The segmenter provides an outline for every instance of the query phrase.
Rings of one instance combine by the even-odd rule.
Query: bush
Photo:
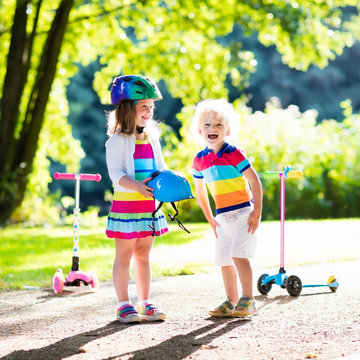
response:
[[[344,110],[345,119],[342,123],[327,119],[317,124],[317,114],[314,109],[301,113],[297,106],[292,105],[283,110],[278,100],[274,98],[268,103],[264,112],[252,112],[239,100],[234,104],[239,112],[239,133],[233,133],[230,142],[243,149],[261,178],[263,186],[263,220],[277,220],[280,216],[280,184],[278,180],[266,180],[262,178],[262,172],[270,170],[282,170],[285,165],[289,164],[303,171],[304,179],[286,179],[286,218],[290,219],[360,217],[360,169],[358,165],[360,161],[360,114],[353,114],[350,101],[344,101],[341,105]],[[195,155],[204,146],[193,143],[194,139],[189,129],[193,111],[192,107],[184,106],[178,116],[182,124],[180,132],[183,139],[179,140],[171,129],[163,124],[164,155],[169,168],[179,171],[186,176],[193,189],[192,172],[192,161]],[[30,187],[24,202],[12,217],[12,222],[24,222],[30,226],[57,223],[67,206],[63,203],[64,209],[60,207],[60,194],[47,195],[44,189],[37,190]],[[179,218],[183,223],[205,221],[205,219],[196,200],[186,200],[178,204],[180,211]],[[93,208],[86,217],[93,223],[98,210]],[[165,204],[163,210],[166,215],[175,213],[169,204]],[[68,218],[66,222],[70,222],[71,215],[67,210]],[[108,202],[112,195],[106,195]],[[43,198],[38,199],[39,192]],[[210,205],[214,208],[213,200]]]
[[[303,171],[305,177],[299,180],[293,179],[286,180],[286,217],[291,219],[302,218],[329,218],[356,217],[360,216],[360,209],[357,205],[360,201],[360,152],[359,148],[360,138],[360,115],[353,115],[350,101],[346,101],[341,104],[344,110],[345,119],[342,123],[331,120],[327,120],[317,123],[317,111],[311,110],[301,113],[297,106],[292,105],[283,110],[278,100],[274,98],[268,103],[264,112],[258,112],[253,113],[240,102],[235,103],[240,113],[239,134],[233,134],[230,142],[243,149],[261,178],[263,186],[263,220],[280,219],[280,180],[266,180],[262,178],[262,172],[270,170],[282,170],[285,165],[289,164]],[[169,168],[180,169],[192,185],[191,167],[193,158],[198,150],[191,141],[191,137],[187,132],[190,127],[190,118],[193,114],[188,108],[183,110],[180,117],[183,123],[182,133],[183,137],[182,146],[173,141],[167,142],[168,160]],[[185,211],[193,221],[202,221],[203,217],[197,202],[192,200],[184,202]]]
[[[360,116],[352,114],[351,104],[347,101],[342,103],[344,109],[345,119],[342,123],[331,120],[325,120],[318,124],[316,120],[317,114],[314,110],[301,113],[295,105],[283,110],[277,100],[273,99],[267,106],[264,113],[258,112],[251,114],[243,115],[241,119],[241,130],[247,135],[241,139],[242,146],[253,161],[254,167],[260,173],[267,170],[282,170],[284,165],[289,164],[303,171],[305,177],[301,180],[290,179],[286,181],[286,218],[329,218],[356,217],[360,215],[360,209],[357,205],[360,199],[360,169],[358,165],[360,158]],[[263,219],[279,219],[280,183],[276,180],[263,180],[264,194],[264,206]]]

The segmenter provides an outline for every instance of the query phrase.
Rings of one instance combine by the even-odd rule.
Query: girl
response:
[[[114,78],[111,93],[111,101],[117,108],[108,115],[108,132],[109,138],[106,143],[106,159],[108,171],[114,187],[114,193],[113,202],[108,217],[106,233],[107,237],[115,239],[116,253],[113,269],[113,281],[118,300],[116,318],[123,323],[139,322],[143,319],[152,321],[165,319],[167,315],[149,301],[151,273],[149,255],[154,240],[152,226],[152,212],[156,209],[152,189],[146,183],[151,179],[147,176],[155,169],[160,170],[166,168],[161,151],[159,139],[159,132],[152,117],[154,109],[154,101],[161,100],[162,96],[156,84],[147,77],[131,75],[126,75]],[[136,310],[130,301],[128,293],[130,260],[134,257],[134,271],[138,300]],[[155,221],[155,235],[160,236],[168,231],[167,224],[163,213],[158,211]]]

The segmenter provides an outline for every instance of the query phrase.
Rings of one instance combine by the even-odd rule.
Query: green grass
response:
[[[72,227],[59,227],[47,229],[41,228],[30,228],[26,229],[9,227],[1,230],[0,237],[1,246],[0,251],[0,290],[20,289],[24,286],[35,286],[42,287],[51,286],[52,278],[57,268],[62,268],[65,276],[70,270],[72,259],[72,243],[73,231]],[[112,276],[112,269],[114,257],[114,241],[105,237],[105,226],[90,227],[81,227],[80,232],[80,268],[84,271],[95,271],[100,281],[110,280]],[[210,229],[206,223],[193,223],[188,226],[191,233],[186,233],[173,223],[169,225],[171,232],[155,239],[154,248],[162,245],[175,246],[190,243],[201,238],[205,232]],[[201,264],[186,264],[182,267],[165,268],[158,264],[152,264],[152,272],[154,277],[182,274],[191,274],[201,270]]]
[[[12,227],[1,229],[0,234],[0,291],[12,289],[21,289],[25,286],[52,287],[52,278],[57,268],[62,268],[65,276],[70,270],[72,259],[72,243],[73,231],[71,226],[46,229],[42,228],[27,229]],[[359,260],[358,244],[360,224],[360,219],[353,219],[319,220],[301,220],[286,222],[286,260],[289,265],[291,260],[299,265],[303,265],[321,261],[343,260]],[[183,231],[175,224],[169,224],[171,232],[155,239],[153,254],[157,252],[162,254],[159,260],[152,259],[151,263],[153,277],[188,274],[192,274],[208,270],[210,264],[202,263],[203,256],[197,256],[198,262],[186,258],[187,251],[193,251],[192,246],[186,247],[196,240],[203,239],[206,233],[211,231],[208,223],[192,223],[186,224],[190,234]],[[105,224],[99,226],[90,227],[85,225],[80,227],[80,268],[84,271],[95,271],[100,281],[111,280],[114,255],[114,241],[105,237]],[[259,243],[255,260],[261,261],[261,267],[274,266],[278,261],[279,221],[261,223],[260,233],[263,237]],[[211,248],[213,242],[209,241],[209,248],[204,248],[204,253]]]

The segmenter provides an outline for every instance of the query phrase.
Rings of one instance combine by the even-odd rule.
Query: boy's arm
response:
[[[253,234],[257,230],[261,218],[262,206],[262,185],[260,180],[256,172],[253,168],[254,167],[250,167],[243,172],[244,177],[246,178],[250,185],[253,196],[254,204],[254,210],[250,213],[248,221],[249,229],[248,227],[248,232]]]
[[[215,219],[212,214],[211,208],[209,202],[207,191],[204,179],[194,178],[193,179],[194,181],[196,197],[199,204],[207,220],[214,231],[216,237],[217,237],[216,228],[219,224]]]

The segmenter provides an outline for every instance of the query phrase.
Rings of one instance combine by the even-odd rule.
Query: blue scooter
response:
[[[295,297],[299,296],[303,288],[312,287],[328,287],[333,293],[338,289],[339,284],[335,276],[330,276],[326,284],[303,285],[299,277],[295,275],[287,276],[284,265],[284,233],[285,211],[285,178],[299,178],[303,177],[303,173],[299,170],[292,170],[293,168],[289,166],[285,166],[283,171],[268,171],[264,172],[264,178],[267,179],[276,178],[280,177],[281,192],[280,193],[280,220],[281,225],[280,248],[280,266],[279,273],[274,275],[262,274],[257,281],[257,286],[258,290],[261,294],[266,295],[270,292],[273,284],[277,285],[287,290],[290,295]]]

